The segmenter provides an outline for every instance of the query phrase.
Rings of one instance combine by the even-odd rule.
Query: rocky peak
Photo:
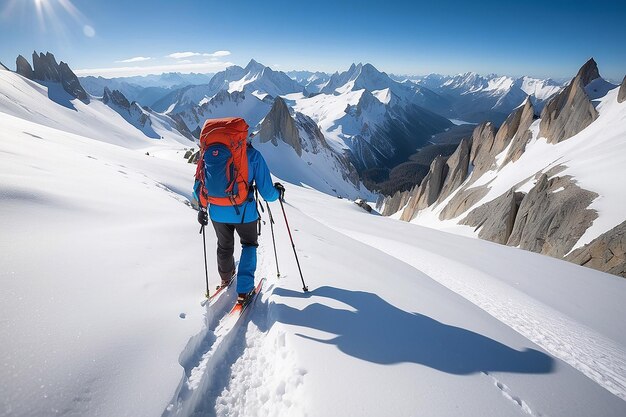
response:
[[[130,109],[131,104],[125,96],[119,90],[115,90],[111,91],[108,87],[104,87],[103,102],[108,105],[111,104],[116,105],[125,109]]]
[[[621,103],[625,101],[626,101],[626,76],[625,76],[620,86],[620,88],[618,94],[618,102]]]
[[[583,86],[587,86],[590,82],[598,78],[600,78],[600,74],[597,65],[596,61],[591,57],[579,70],[575,78],[579,78],[581,81]]]
[[[595,60],[591,59],[583,65],[577,74],[567,87],[551,99],[541,112],[540,136],[547,138],[549,143],[558,143],[575,135],[581,131],[594,121],[599,115],[590,100],[585,90],[585,82],[589,83],[600,76],[596,66]]]
[[[79,99],[85,103],[89,103],[89,96],[81,85],[77,77],[66,63],[62,62],[58,64],[53,54],[49,52],[45,55],[42,53],[38,54],[33,51],[33,80],[48,81],[61,83],[65,91],[74,97]]]
[[[246,73],[262,73],[266,68],[265,66],[259,63],[255,60],[251,59],[245,68]]]
[[[26,78],[32,80],[34,77],[34,73],[32,68],[29,62],[21,55],[19,55],[16,60],[16,72]]]
[[[279,139],[293,147],[300,157],[302,154],[302,148],[299,133],[295,121],[291,115],[288,107],[281,97],[277,97],[270,111],[261,124],[259,136],[262,143],[270,141],[275,145],[278,145],[277,140]]]
[[[494,124],[490,122],[486,122],[481,124],[474,129],[472,136],[472,144],[470,156],[470,161],[474,167],[472,174],[472,178],[475,179],[491,168],[492,160],[491,151],[495,139],[496,131]]]

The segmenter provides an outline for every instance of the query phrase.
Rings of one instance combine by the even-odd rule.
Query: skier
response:
[[[248,125],[241,119],[218,119],[207,121],[201,135],[201,146],[206,145],[201,151],[203,168],[197,171],[202,171],[194,186],[194,193],[200,204],[197,222],[206,227],[210,218],[217,237],[217,261],[222,287],[226,287],[237,276],[238,303],[245,304],[254,289],[254,277],[257,264],[257,253],[260,218],[255,190],[268,202],[283,198],[285,190],[284,186],[278,182],[273,184],[268,166],[261,154],[246,141]],[[234,149],[232,153],[243,152],[241,158],[247,159],[247,181],[239,182],[239,190],[243,195],[242,202],[237,201],[232,185],[226,188],[231,190],[227,200],[211,197],[211,189],[215,182],[215,174],[211,177],[210,169],[215,169],[216,163],[209,158],[219,159],[225,151],[222,144],[212,145],[209,138],[205,144],[203,133],[207,130],[207,136],[221,127],[208,131],[207,124],[217,125],[227,123],[233,124],[233,120],[245,127],[245,133],[240,134],[242,150]],[[234,231],[239,235],[242,248],[238,271],[235,270],[234,249]],[[227,168],[217,168],[225,171],[238,162],[236,157],[231,156],[224,164]],[[242,168],[234,166],[235,176],[246,171],[245,160],[241,162]],[[205,192],[209,198],[205,199],[200,198],[202,192],[199,186],[200,179],[204,181]],[[225,142],[232,144],[234,139],[230,138]],[[203,199],[209,203],[203,206]],[[248,190],[242,190],[244,186]]]

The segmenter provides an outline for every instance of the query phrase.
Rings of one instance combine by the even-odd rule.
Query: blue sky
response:
[[[180,0],[176,1],[116,0],[0,0],[0,61],[14,69],[16,55],[21,54],[30,59],[33,50],[53,52],[58,59],[68,62],[73,69],[113,76],[177,70],[184,72],[214,72],[232,64],[244,65],[252,58],[262,63],[282,70],[303,69],[328,71],[345,70],[353,62],[369,62],[382,70],[399,74],[424,74],[432,72],[451,74],[468,71],[561,78],[571,77],[588,58],[594,56],[604,77],[620,81],[626,72],[626,1],[479,1],[312,1],[220,1]]]

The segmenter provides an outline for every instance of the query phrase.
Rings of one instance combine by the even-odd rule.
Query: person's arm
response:
[[[265,200],[269,202],[276,201],[279,197],[279,193],[273,184],[269,169],[262,155],[257,150],[249,150],[254,153],[251,159],[253,160],[255,172],[255,180],[258,191]]]

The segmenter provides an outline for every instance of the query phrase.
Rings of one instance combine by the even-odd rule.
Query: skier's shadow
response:
[[[546,354],[537,350],[528,348],[518,351],[488,337],[462,328],[445,324],[421,314],[407,312],[397,308],[376,295],[368,292],[354,291],[325,286],[316,289],[307,295],[287,289],[275,288],[274,294],[283,297],[309,297],[313,296],[331,298],[353,307],[356,311],[329,307],[316,302],[300,310],[275,302],[270,307],[274,312],[275,321],[287,324],[301,326],[336,334],[338,336],[325,340],[303,335],[299,336],[322,343],[336,345],[339,350],[346,354],[360,359],[379,364],[416,363],[449,373],[461,375],[492,371],[541,374],[551,372],[554,366],[554,360]]]

